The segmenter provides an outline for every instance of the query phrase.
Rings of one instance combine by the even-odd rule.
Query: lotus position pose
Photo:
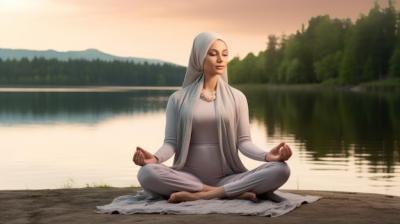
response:
[[[201,199],[230,198],[237,198],[255,201],[259,198],[268,198],[278,197],[273,192],[285,183],[289,178],[290,170],[286,162],[291,156],[292,152],[289,146],[283,142],[273,148],[268,152],[253,144],[250,134],[249,114],[246,96],[239,90],[229,85],[227,73],[228,51],[227,44],[219,34],[212,32],[202,32],[196,36],[193,42],[191,53],[182,88],[170,95],[166,108],[166,123],[164,144],[153,154],[140,147],[136,148],[133,158],[135,164],[141,166],[137,178],[144,190],[163,196],[171,203],[176,203]],[[265,162],[253,170],[247,170],[239,158],[238,151],[250,158]],[[169,167],[162,163],[174,155],[173,166]]]

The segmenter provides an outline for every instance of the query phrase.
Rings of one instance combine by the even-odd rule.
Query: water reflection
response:
[[[53,188],[62,187],[69,178],[73,179],[76,187],[83,186],[87,183],[105,183],[115,186],[139,185],[136,179],[137,167],[130,161],[135,146],[140,145],[153,152],[161,145],[164,133],[166,101],[173,90],[160,89],[156,91],[144,90],[126,90],[82,92],[76,91],[66,92],[58,91],[0,92],[0,124],[1,152],[6,155],[0,158],[0,167],[3,180],[0,185],[0,189]],[[268,150],[283,140],[289,143],[296,152],[289,162],[292,172],[291,179],[282,187],[289,189],[308,189],[370,192],[400,195],[400,163],[399,159],[400,119],[400,95],[321,91],[258,90],[254,89],[242,89],[247,96],[250,110],[252,140],[261,147]],[[249,169],[254,168],[260,164],[241,155],[242,160]],[[166,162],[171,165],[172,159]]]
[[[305,145],[305,150],[312,152],[312,161],[321,161],[322,157],[328,157],[337,164],[348,161],[345,159],[353,155],[360,162],[367,161],[369,166],[369,172],[382,172],[391,173],[395,172],[395,165],[399,163],[400,140],[400,95],[386,95],[332,91],[290,91],[276,90],[272,91],[258,90],[246,90],[245,92],[248,97],[250,112],[250,116],[265,123],[269,136],[282,135],[292,135]]]
[[[63,92],[14,92],[0,93],[0,124],[23,124],[35,122],[43,123],[68,122],[93,124],[108,118],[126,114],[144,113],[158,111],[164,108],[168,95],[172,91],[139,91],[135,92]]]

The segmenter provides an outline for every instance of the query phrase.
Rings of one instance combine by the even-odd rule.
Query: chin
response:
[[[224,70],[217,70],[216,69],[215,74],[220,75],[222,75],[224,72]]]

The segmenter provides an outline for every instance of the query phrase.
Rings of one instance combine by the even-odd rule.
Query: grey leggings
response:
[[[259,195],[272,192],[284,184],[288,179],[290,175],[290,169],[286,162],[265,162],[256,168],[242,173],[231,174],[220,179],[216,186],[222,186],[224,189],[226,197],[235,197],[240,195],[245,192],[250,191]],[[196,176],[188,172],[175,170],[163,164],[148,164],[141,167],[138,173],[138,179],[143,189],[168,197],[172,192],[183,191],[195,192],[203,190],[203,182]]]

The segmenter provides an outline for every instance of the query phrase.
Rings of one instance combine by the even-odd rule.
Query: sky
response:
[[[309,19],[314,16],[329,14],[333,18],[350,18],[353,22],[362,14],[367,14],[375,0],[238,0],[139,0],[0,0],[0,48],[43,50],[51,49],[59,51],[82,50],[93,48],[118,56],[127,56],[159,59],[186,66],[188,61],[194,37],[199,33],[205,31],[218,32],[226,41],[228,46],[230,58],[237,56],[242,58],[252,51],[255,55],[266,49],[268,35],[274,34],[278,36],[291,34],[302,28],[302,24],[307,25]],[[387,0],[377,0],[383,8],[387,6]],[[395,7],[399,10],[399,4],[398,0]]]

